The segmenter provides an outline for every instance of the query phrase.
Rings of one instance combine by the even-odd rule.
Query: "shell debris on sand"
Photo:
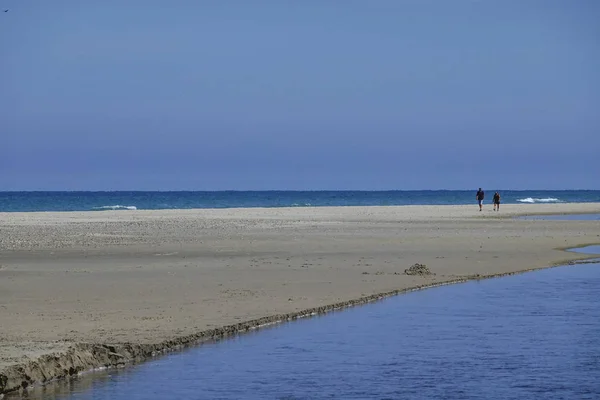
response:
[[[403,272],[407,275],[434,275],[425,264],[416,263],[407,269]]]

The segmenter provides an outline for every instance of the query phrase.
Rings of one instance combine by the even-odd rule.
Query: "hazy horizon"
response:
[[[0,190],[0,193],[4,193],[51,192],[73,193],[82,192],[90,193],[133,192],[154,192],[158,193],[165,192],[186,192],[190,193],[195,192],[205,192],[209,193],[216,192],[428,192],[476,192],[478,187],[473,188],[445,189],[378,189],[374,190],[362,189],[267,189],[255,190],[251,189],[243,190],[235,189],[201,190],[175,189],[171,190],[151,189],[146,189],[92,190],[63,190],[59,189],[51,190]],[[581,191],[600,192],[600,189],[579,188],[571,189],[543,189],[539,188],[523,189],[516,189],[492,187],[488,188],[482,187],[485,192],[503,191],[528,193],[529,192],[570,192]]]

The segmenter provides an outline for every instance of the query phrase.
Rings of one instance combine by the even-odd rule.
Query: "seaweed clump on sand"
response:
[[[409,275],[417,275],[421,276],[426,275],[434,275],[430,270],[425,264],[416,263],[406,270],[405,268],[404,274]]]

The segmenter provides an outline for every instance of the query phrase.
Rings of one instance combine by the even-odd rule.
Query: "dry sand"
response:
[[[480,213],[475,206],[331,207],[313,208],[75,212],[53,213],[0,213],[0,375],[6,367],[36,359],[43,354],[65,350],[74,343],[157,343],[210,329],[276,314],[285,314],[389,291],[464,278],[513,272],[548,266],[587,256],[564,252],[562,248],[600,242],[600,221],[570,221],[518,220],[505,217],[521,214],[558,213],[600,213],[600,203],[587,204],[503,205],[500,213],[493,212],[490,205]],[[407,276],[402,273],[414,263],[426,264],[435,276]]]

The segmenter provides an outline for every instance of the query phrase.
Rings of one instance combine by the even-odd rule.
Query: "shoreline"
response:
[[[27,362],[8,366],[0,370],[0,394],[16,391],[32,385],[42,384],[53,380],[75,376],[81,373],[100,368],[120,366],[134,362],[141,361],[166,353],[212,340],[217,340],[230,336],[261,328],[265,326],[327,313],[333,311],[381,300],[381,299],[397,295],[439,286],[466,282],[474,280],[488,279],[524,273],[549,268],[584,263],[599,256],[574,253],[558,262],[556,256],[565,253],[565,249],[569,249],[599,243],[600,239],[595,242],[590,240],[593,235],[587,233],[586,241],[577,230],[581,230],[584,225],[575,223],[570,225],[573,232],[569,231],[573,238],[567,246],[557,246],[546,248],[548,252],[552,249],[561,252],[550,258],[553,260],[542,265],[532,265],[527,263],[535,261],[536,257],[522,263],[527,268],[515,269],[508,267],[508,271],[492,271],[488,273],[466,274],[464,269],[446,271],[437,278],[423,281],[420,277],[415,281],[410,281],[404,276],[404,284],[395,289],[372,293],[365,296],[353,297],[349,300],[327,303],[314,307],[301,308],[290,312],[269,314],[265,317],[253,318],[233,324],[224,324],[219,327],[196,330],[191,333],[182,335],[173,334],[167,339],[159,340],[154,343],[142,340],[136,342],[130,341],[119,342],[107,341],[98,342],[74,341],[69,344],[67,350],[62,352],[49,352]],[[372,207],[356,207],[356,211],[366,212],[368,218],[368,226],[356,228],[360,230],[358,239],[349,242],[349,246],[355,244],[357,240],[364,240],[371,230],[380,228],[379,224],[386,226],[391,222],[397,224],[396,216],[397,207],[411,207],[415,209],[429,211],[433,208],[437,209],[441,207],[446,210],[457,207],[451,206],[404,206],[390,207],[383,206],[377,208],[380,212],[385,207],[384,213],[386,218],[381,218],[377,215],[372,215],[373,211]],[[549,211],[544,213],[532,212],[523,210],[517,213],[511,212],[500,215],[494,215],[494,218],[484,218],[484,221],[510,222],[512,217],[523,215],[538,215],[559,214],[559,212]],[[474,216],[460,216],[449,222],[457,224],[457,229],[473,229],[472,223],[482,217],[473,212]],[[429,219],[426,213],[415,218],[411,214],[402,215],[402,223],[426,224],[429,233],[431,229]],[[297,213],[300,208],[291,208],[291,216],[282,215],[276,220],[285,227],[279,229],[286,233],[288,228],[284,226],[290,219],[294,221],[294,227],[303,226],[296,221]],[[584,211],[572,210],[575,212],[563,211],[560,214],[584,214],[600,212],[600,203],[583,203],[588,205]],[[345,227],[351,227],[356,223],[360,224],[365,221],[358,216],[345,214],[340,217],[343,221]],[[308,224],[325,220],[328,224],[340,221],[332,221],[332,216],[321,210],[323,215],[317,215],[309,218]],[[33,226],[37,227],[56,224],[55,216],[43,216],[48,220],[40,221],[34,221]],[[9,249],[3,248],[5,254],[27,254],[30,250],[26,245],[21,249]],[[528,225],[535,224],[542,227],[542,232],[553,224],[541,224],[537,221],[524,221]],[[16,220],[16,226],[31,223],[26,216],[18,216],[17,220],[24,218],[20,222]],[[126,214],[137,216],[141,210],[136,211],[119,211],[113,212],[120,215]],[[420,235],[406,236],[409,244],[420,239]],[[234,210],[233,214],[243,212],[251,215],[257,209],[242,209],[242,211]],[[436,223],[443,222],[445,217],[443,213],[434,217]],[[365,276],[374,278],[382,271],[378,270],[374,272],[367,272]],[[169,211],[175,211],[174,215],[181,216],[185,214],[197,214],[197,210],[184,213],[177,213],[175,209]],[[67,224],[77,223],[77,218],[68,218],[68,221],[60,221]],[[320,227],[305,236],[303,241],[307,242],[307,238],[319,231]],[[444,249],[428,253],[430,258],[438,253],[443,254]],[[232,209],[225,209],[225,222],[230,216]],[[387,270],[382,275],[398,274],[396,271]],[[452,236],[447,233],[447,237],[441,236],[441,239],[452,240]],[[274,209],[263,209],[259,214],[268,212]],[[271,252],[277,250],[277,246],[269,247]],[[70,215],[74,217],[87,218],[90,216]],[[461,245],[475,246],[467,241]],[[41,248],[41,253],[48,252],[47,248]],[[310,207],[308,211],[314,211],[316,207]],[[255,228],[252,224],[248,224],[251,230]],[[54,252],[58,252],[60,248],[58,245]],[[361,285],[364,286],[375,287],[378,285]],[[522,207],[528,208],[532,205],[523,205]],[[360,270],[367,269],[365,264]],[[504,246],[507,252],[510,246]],[[83,243],[82,248],[86,247],[87,243]],[[157,213],[153,214],[171,214],[169,213]],[[562,205],[562,209],[569,205]],[[80,215],[82,212],[73,212]],[[558,224],[565,223],[561,220]],[[591,208],[596,212],[590,212]],[[383,233],[389,233],[386,229]],[[478,238],[477,233],[473,237]],[[232,243],[240,243],[236,240]],[[302,245],[298,250],[302,251]],[[71,253],[65,253],[63,257]],[[277,301],[285,301],[283,298]],[[435,270],[436,274],[441,271]],[[453,248],[449,246],[446,250]],[[340,257],[336,256],[338,262]],[[211,214],[202,212],[201,214]],[[353,221],[358,218],[358,222]],[[556,225],[556,221],[551,221]],[[461,222],[465,226],[460,226]],[[115,249],[115,254],[119,253]],[[222,227],[218,224],[217,228]],[[260,234],[264,233],[261,229]],[[328,209],[331,207],[322,207]],[[249,216],[244,214],[245,218]],[[305,258],[304,262],[308,263]],[[242,265],[247,268],[246,264]],[[8,224],[4,226],[12,226]],[[364,270],[361,274],[365,274]]]
[[[459,204],[429,204],[425,205],[413,204],[383,205],[324,205],[310,206],[306,205],[296,206],[286,205],[282,206],[224,207],[182,208],[165,208],[147,209],[143,208],[127,209],[128,208],[116,209],[109,208],[101,209],[79,210],[48,210],[26,211],[0,211],[0,215],[38,215],[61,214],[80,214],[78,213],[109,214],[115,213],[122,214],[135,213],[139,214],[148,213],[171,213],[175,214],[186,213],[194,213],[206,211],[210,212],[229,211],[242,211],[297,210],[307,209],[312,210],[327,209],[376,208],[399,208],[416,207],[420,208],[425,207],[435,208],[440,207],[473,207],[468,203],[461,203]],[[543,206],[582,205],[590,205],[599,204],[596,202],[557,202],[555,203],[501,203],[502,206],[536,207]],[[512,215],[517,217],[542,215],[582,215],[590,213],[585,211],[565,212],[522,212]],[[491,202],[483,205],[489,207],[493,205]]]
[[[245,207],[241,206],[221,207],[166,208],[148,209],[143,208],[129,209],[116,209],[56,210],[21,211],[0,211],[0,216],[39,216],[55,214],[59,216],[72,214],[107,215],[105,214],[123,215],[127,214],[131,215],[150,214],[194,214],[199,212],[216,213],[224,213],[245,211],[250,212],[257,211],[261,212],[278,211],[315,211],[342,209],[391,209],[404,208],[425,209],[448,208],[467,208],[473,211],[477,211],[477,203],[460,203],[458,204],[405,204],[373,205],[302,205],[294,206],[290,205],[274,206],[255,206]],[[564,202],[537,203],[501,203],[502,210],[503,217],[512,216],[543,215],[572,215],[598,213],[598,206],[600,201],[580,202]],[[534,210],[526,211],[510,211],[508,215],[503,213],[507,208],[549,208],[545,211]],[[484,210],[492,212],[493,202],[483,202]],[[584,209],[564,210],[571,207],[582,207]],[[478,212],[474,212],[472,216],[477,217]]]

